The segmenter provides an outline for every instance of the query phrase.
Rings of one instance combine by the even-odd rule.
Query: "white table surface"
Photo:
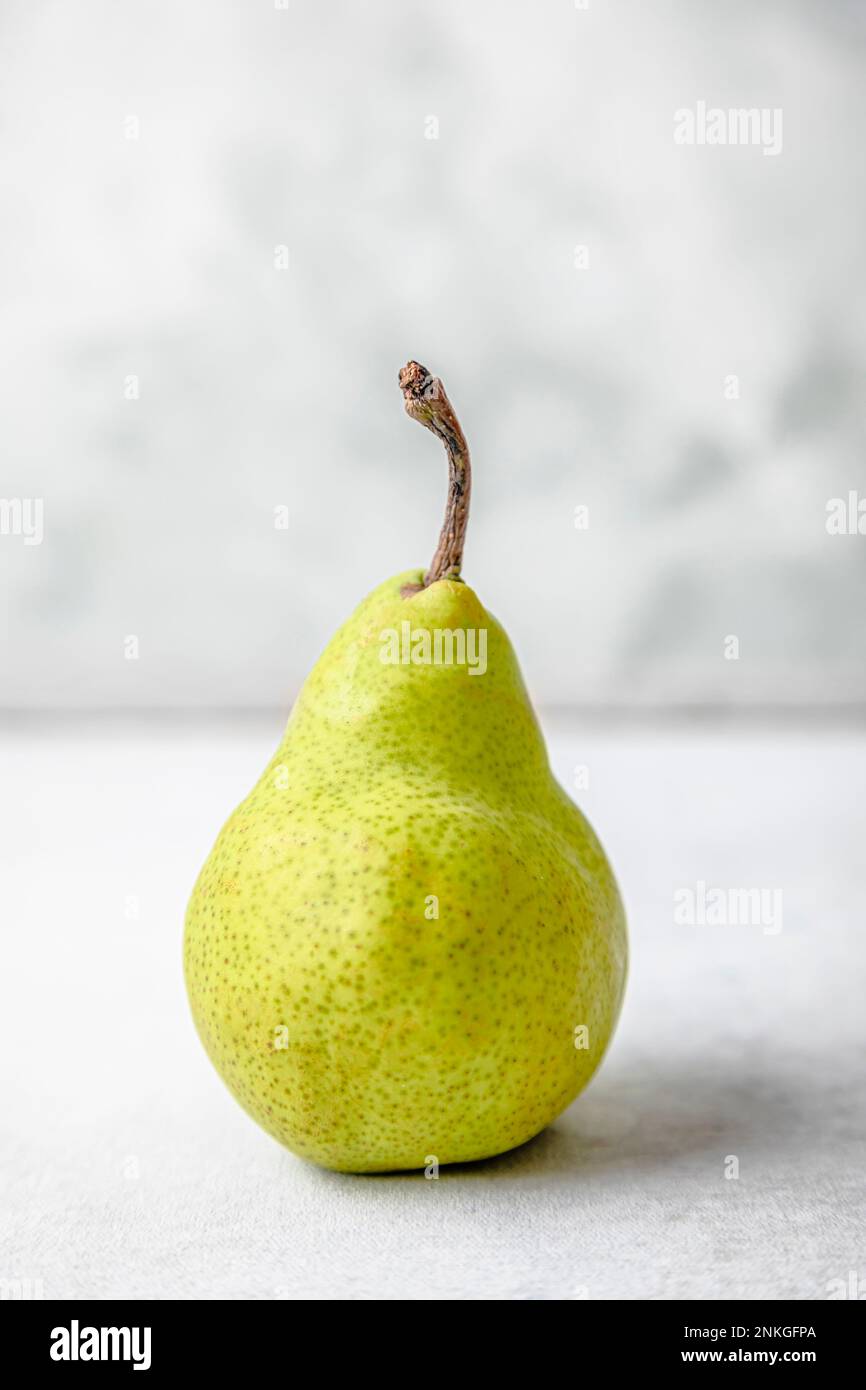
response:
[[[320,1172],[283,1150],[240,1111],[210,1067],[190,1023],[181,974],[181,930],[186,897],[221,822],[259,774],[277,741],[281,720],[153,726],[99,720],[82,725],[8,725],[2,735],[2,1152],[2,1279],[28,1280],[47,1297],[437,1299],[826,1298],[837,1280],[866,1276],[864,1229],[864,982],[866,959],[866,737],[857,731],[604,728],[596,723],[546,723],[554,766],[567,786],[577,763],[589,768],[590,788],[578,797],[600,832],[620,876],[630,916],[632,963],[624,1013],[611,1052],[592,1086],[545,1135],[502,1159],[424,1176],[351,1177]],[[673,892],[700,880],[721,887],[781,888],[784,929],[774,936],[756,927],[681,927],[673,922]],[[739,1178],[724,1178],[729,1155],[739,1162]]]

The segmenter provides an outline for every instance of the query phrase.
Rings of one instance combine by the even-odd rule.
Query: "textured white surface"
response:
[[[283,1151],[243,1115],[210,1068],[189,1022],[181,978],[180,939],[185,896],[223,818],[259,773],[278,737],[278,724],[238,728],[11,727],[3,735],[2,1187],[2,1277],[41,1280],[46,1297],[429,1298],[825,1298],[829,1282],[864,1270],[864,962],[866,738],[857,734],[622,731],[548,726],[555,767],[567,786],[576,763],[588,765],[591,785],[580,797],[613,856],[629,907],[634,959],[625,1010],[611,1053],[591,1088],[548,1133],[498,1161],[442,1172],[438,1182],[415,1176],[353,1178],[320,1172]],[[674,927],[673,892],[700,879],[722,887],[764,886],[783,890],[783,929]],[[722,1176],[729,1154],[740,1160],[739,1180]]]

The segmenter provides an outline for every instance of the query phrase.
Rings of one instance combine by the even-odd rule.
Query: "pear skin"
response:
[[[254,789],[228,820],[197,880],[185,919],[184,966],[193,1017],[206,1051],[231,1092],[258,1124],[295,1153],[331,1169],[361,1173],[408,1169],[480,1159],[520,1146],[550,1124],[576,1097],[597,1069],[619,1015],[628,961],[625,916],[613,872],[589,823],[556,783],[511,644],[501,627],[462,580],[409,571],[378,586],[337,633],[307,678],[279,747]]]

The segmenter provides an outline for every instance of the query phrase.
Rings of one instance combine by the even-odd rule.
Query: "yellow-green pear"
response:
[[[366,1172],[423,1168],[499,1155],[537,1135],[571,1103],[597,1069],[618,1018],[626,975],[627,943],[623,908],[611,867],[591,827],[551,775],[544,743],[508,637],[459,576],[470,494],[470,465],[465,439],[441,382],[413,361],[399,374],[408,413],[441,437],[449,458],[449,489],[445,523],[431,568],[399,575],[375,588],[331,641],[300,692],[281,743],[255,788],[225,824],[194,888],[185,923],[185,976],[196,1027],[214,1065],[235,1097],[263,1128],[297,1154],[337,1171]]]

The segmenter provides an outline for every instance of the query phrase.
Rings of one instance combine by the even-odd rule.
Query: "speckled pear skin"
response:
[[[619,1014],[627,962],[626,924],[618,889],[603,850],[588,823],[551,776],[545,747],[509,639],[466,584],[445,578],[406,598],[400,590],[423,579],[414,570],[386,582],[370,594],[328,645],[298,697],[282,742],[256,787],[225,824],[194,888],[185,923],[185,975],[195,1023],[209,1056],[236,1099],[263,1128],[297,1154],[334,1170],[360,1172],[414,1169],[488,1157],[522,1144],[550,1124],[586,1085],[601,1060]],[[487,629],[487,671],[471,677],[466,666],[383,664],[381,633],[408,621],[417,629]],[[588,1046],[575,1047],[575,1030],[588,1028]]]

